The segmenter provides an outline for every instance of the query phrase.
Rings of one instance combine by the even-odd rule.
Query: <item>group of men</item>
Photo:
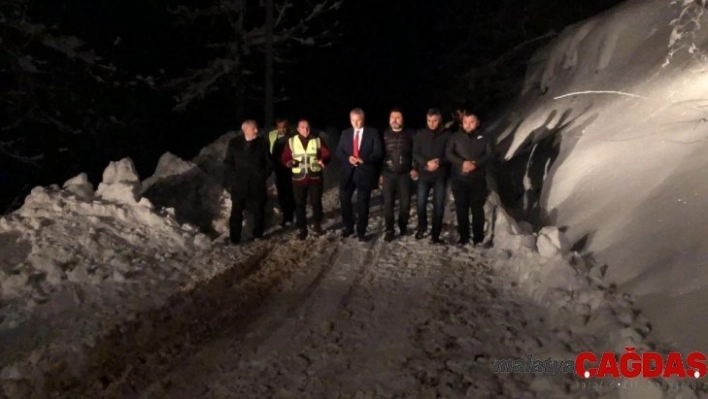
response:
[[[322,222],[323,171],[330,163],[334,154],[343,164],[339,188],[344,237],[357,236],[360,241],[366,241],[371,197],[375,188],[381,187],[384,201],[385,241],[394,241],[396,221],[401,236],[408,235],[408,223],[413,189],[417,184],[416,199],[418,221],[415,239],[424,239],[428,229],[427,199],[432,190],[433,206],[430,236],[432,243],[440,244],[448,185],[452,190],[457,218],[458,244],[483,242],[485,217],[483,207],[488,193],[485,168],[492,158],[491,142],[486,134],[478,132],[480,122],[477,116],[465,111],[458,111],[454,125],[443,126],[439,109],[428,110],[426,117],[426,128],[417,132],[404,126],[403,112],[397,108],[390,111],[388,129],[381,135],[378,130],[365,125],[365,113],[359,108],[350,111],[351,127],[342,132],[336,151],[332,153],[321,136],[312,132],[308,119],[299,119],[296,133],[289,132],[287,121],[279,119],[274,130],[265,137],[259,136],[256,122],[248,119],[240,126],[244,134],[230,140],[224,162],[233,205],[230,221],[230,241],[236,244],[240,243],[244,209],[250,211],[254,218],[253,238],[263,238],[268,176],[274,172],[283,227],[295,222],[300,240],[309,235],[306,213],[308,198],[312,208],[312,234],[323,235]],[[400,205],[397,220],[394,212],[396,201]],[[353,197],[356,192],[356,215],[355,219]],[[472,217],[472,228],[470,232],[470,213]]]

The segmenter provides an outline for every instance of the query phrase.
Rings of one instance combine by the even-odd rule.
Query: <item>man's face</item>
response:
[[[478,118],[474,115],[470,115],[468,116],[464,116],[462,120],[463,130],[468,133],[470,133],[477,129],[479,122]]]
[[[299,121],[297,129],[298,133],[304,137],[308,137],[310,133],[310,127],[309,122],[305,121]]]
[[[258,129],[256,124],[246,124],[243,128],[243,132],[245,137],[251,139],[256,137],[258,132]]]
[[[440,124],[441,119],[439,115],[428,115],[427,118],[427,127],[431,130],[436,130]]]
[[[389,122],[391,129],[395,131],[399,131],[402,129],[403,125],[403,117],[401,113],[399,112],[395,112],[395,111],[390,114]]]
[[[276,125],[277,130],[280,135],[283,135],[287,133],[287,122],[285,121],[281,121],[283,122],[278,122]]]
[[[351,124],[354,129],[359,129],[363,128],[364,120],[363,116],[357,113],[350,113],[350,120]]]

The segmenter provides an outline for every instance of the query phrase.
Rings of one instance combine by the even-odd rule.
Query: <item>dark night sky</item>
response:
[[[559,32],[564,26],[595,14],[619,2],[615,0],[580,0],[568,2],[553,0],[514,0],[484,1],[461,0],[419,1],[345,0],[341,10],[312,26],[319,30],[338,21],[333,47],[305,50],[287,54],[293,62],[277,70],[276,88],[284,87],[290,99],[276,105],[276,113],[290,118],[309,117],[314,126],[344,128],[348,125],[348,110],[358,105],[367,112],[367,123],[379,128],[386,128],[388,110],[396,105],[405,108],[409,127],[422,127],[426,110],[433,106],[441,106],[446,117],[460,99],[449,95],[464,72],[494,59],[519,43],[552,30]],[[93,131],[89,137],[30,138],[48,148],[69,147],[70,151],[48,155],[38,169],[0,159],[4,169],[16,171],[3,177],[4,192],[16,193],[25,185],[57,183],[85,170],[95,185],[108,161],[131,155],[143,178],[151,174],[160,155],[168,150],[189,160],[201,148],[227,131],[238,127],[244,116],[263,122],[262,94],[253,90],[247,91],[246,115],[237,116],[233,92],[221,89],[185,112],[173,112],[171,93],[165,90],[151,90],[141,83],[134,87],[109,88],[78,87],[77,108],[89,99],[97,114],[115,114],[127,121],[120,129]],[[113,2],[81,0],[30,1],[31,14],[35,21],[56,26],[63,33],[80,37],[94,50],[117,68],[114,78],[126,82],[139,74],[167,78],[182,76],[188,68],[205,65],[213,54],[204,45],[223,36],[223,26],[204,22],[188,26],[177,25],[166,9],[177,4],[204,5],[210,2],[193,0],[126,0]],[[489,77],[472,95],[470,105],[473,109],[482,104],[493,109],[496,99],[488,91],[500,82],[523,76],[524,60],[531,53],[513,59],[514,67]],[[45,107],[68,107],[69,102],[54,100]],[[251,84],[262,85],[262,78],[256,75]],[[74,77],[70,68],[60,76]],[[263,65],[250,65],[259,74]],[[38,131],[37,127],[29,126],[27,132]],[[8,200],[1,197],[0,206]],[[255,5],[259,0],[246,0]]]
[[[402,106],[409,112],[411,124],[421,125],[426,108],[440,105],[448,112],[452,102],[445,98],[445,89],[453,84],[453,76],[465,71],[460,66],[450,67],[448,61],[455,49],[478,54],[478,59],[493,58],[524,39],[525,32],[507,33],[520,25],[519,18],[529,19],[523,26],[527,36],[539,35],[600,11],[617,0],[587,0],[563,4],[548,0],[507,0],[497,1],[445,0],[439,2],[394,0],[346,0],[340,12],[326,19],[341,22],[336,29],[340,34],[333,47],[316,50],[305,50],[299,55],[305,59],[286,67],[285,75],[280,75],[275,85],[285,87],[291,100],[278,105],[277,112],[291,117],[306,116],[313,118],[316,125],[336,125],[341,128],[347,124],[347,110],[357,105],[368,111],[370,124],[385,127],[387,110],[394,106]],[[99,53],[103,52],[120,68],[144,74],[154,73],[161,68],[174,71],[204,63],[209,58],[203,49],[204,40],[216,27],[206,25],[185,27],[176,26],[173,19],[165,10],[167,6],[190,3],[176,0],[103,2],[80,0],[67,0],[48,3],[42,7],[44,19],[58,22],[63,29],[87,40]],[[239,123],[228,103],[213,98],[204,102],[217,136],[228,122],[234,126]],[[246,115],[262,121],[262,109],[254,100]],[[121,37],[121,43],[114,46],[115,37]],[[258,92],[249,92],[249,96],[260,96]],[[208,3],[193,1],[191,3],[203,5]]]

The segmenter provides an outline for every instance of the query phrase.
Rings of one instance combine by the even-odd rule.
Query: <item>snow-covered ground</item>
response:
[[[589,387],[573,375],[495,374],[494,361],[507,358],[572,359],[581,351],[668,350],[705,350],[699,309],[707,291],[700,270],[708,247],[702,242],[707,184],[699,177],[706,161],[701,94],[707,84],[700,65],[684,51],[675,52],[664,69],[672,18],[679,16],[680,5],[663,1],[632,1],[570,28],[534,59],[523,93],[506,117],[492,123],[508,161],[495,170],[499,195],[492,193],[487,204],[488,239],[485,247],[454,247],[453,213],[448,212],[444,247],[406,237],[388,244],[382,241],[381,201],[376,191],[368,244],[338,238],[337,166],[327,169],[325,207],[327,235],[299,241],[278,228],[275,207],[266,239],[235,246],[225,245],[230,199],[221,186],[221,161],[229,135],[225,135],[189,162],[165,153],[153,176],[141,181],[129,159],[109,164],[96,191],[82,174],[60,186],[36,187],[21,208],[0,220],[0,397],[381,397],[696,398],[690,388],[662,389],[648,383],[628,389],[595,382]],[[562,95],[587,90],[619,91],[632,94],[592,94]],[[705,34],[689,38],[703,49]]]
[[[81,175],[60,187],[36,188],[21,208],[0,221],[3,257],[0,338],[0,380],[6,397],[305,397],[437,397],[600,397],[627,397],[623,391],[608,385],[585,388],[576,377],[494,373],[494,360],[532,355],[536,358],[572,359],[582,350],[622,350],[627,346],[662,349],[644,338],[651,329],[646,319],[632,310],[632,301],[603,284],[602,271],[568,252],[561,233],[551,227],[537,237],[508,217],[494,194],[487,205],[489,236],[486,248],[458,248],[451,228],[442,237],[451,245],[437,246],[407,237],[386,245],[381,239],[381,200],[374,200],[371,228],[373,241],[363,244],[338,238],[338,190],[329,188],[324,197],[328,234],[301,242],[271,226],[269,238],[237,247],[226,245],[223,236],[213,239],[181,220],[202,220],[198,209],[211,209],[212,224],[202,224],[202,229],[220,231],[229,206],[227,193],[217,191],[219,157],[228,136],[208,147],[190,164],[166,153],[154,176],[141,183],[128,159],[110,164],[96,192]],[[659,388],[648,386],[632,390],[632,397],[661,397]],[[177,210],[157,208],[139,193],[151,193],[155,199],[173,204]],[[336,166],[327,173],[328,187],[336,186]],[[184,191],[192,189],[205,194],[199,196]]]
[[[639,305],[652,321],[660,339],[671,341],[683,351],[708,351],[708,341],[703,333],[708,325],[703,313],[708,297],[708,276],[705,272],[708,250],[706,238],[708,185],[704,172],[708,164],[708,118],[707,103],[708,77],[704,55],[708,49],[708,19],[699,1],[633,0],[595,17],[568,27],[556,40],[533,57],[521,95],[491,127],[499,136],[499,150],[508,159],[497,172],[498,187],[506,204],[515,209],[514,215],[532,221],[536,226],[553,225],[562,227],[574,248],[594,263],[608,265],[608,279],[636,297]]]

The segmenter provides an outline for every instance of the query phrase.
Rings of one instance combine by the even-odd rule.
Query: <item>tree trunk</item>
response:
[[[265,59],[265,115],[264,126],[269,128],[273,126],[274,120],[274,46],[273,39],[274,27],[274,0],[266,0],[266,36]]]
[[[242,59],[244,48],[243,38],[244,26],[245,2],[242,10],[241,10],[238,21],[238,25],[236,35],[237,42],[236,61],[235,81],[236,103],[236,115],[238,122],[238,126],[240,126],[241,122],[245,115],[245,86],[243,74]]]

